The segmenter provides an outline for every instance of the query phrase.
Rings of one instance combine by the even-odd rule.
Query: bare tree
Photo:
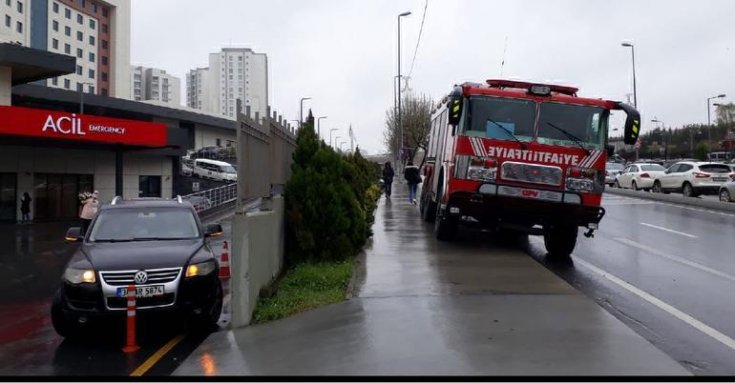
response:
[[[404,96],[402,101],[401,116],[403,128],[403,143],[405,148],[409,149],[414,156],[417,153],[418,149],[422,149],[424,153],[420,166],[424,165],[431,125],[431,113],[432,101],[428,96],[424,95],[417,96],[410,94]],[[396,157],[398,152],[400,143],[400,135],[398,126],[397,109],[392,108],[386,111],[385,128],[383,135],[384,143]]]
[[[728,104],[723,104],[716,107],[717,124],[725,125],[729,125],[735,123],[735,104],[731,103],[726,103]]]

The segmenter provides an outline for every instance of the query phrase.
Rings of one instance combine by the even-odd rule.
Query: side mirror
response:
[[[606,149],[607,149],[607,156],[610,157],[614,156],[615,152],[615,147],[612,145],[608,145]]]
[[[624,132],[624,143],[628,145],[632,145],[636,143],[639,137],[640,129],[640,114],[633,106],[620,102],[616,103],[616,109],[623,110],[627,115],[625,123]]]
[[[209,224],[211,225],[207,225],[205,232],[205,237],[209,238],[214,237],[218,237],[223,235],[223,230],[221,225],[219,224]]]
[[[70,243],[81,242],[83,239],[83,235],[81,235],[81,228],[79,227],[72,227],[67,230],[67,231],[64,238],[65,242]]]

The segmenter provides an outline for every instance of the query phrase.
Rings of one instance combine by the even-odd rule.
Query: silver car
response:
[[[724,184],[720,187],[719,192],[719,197],[720,201],[725,202],[735,202],[735,173],[730,174],[731,181]]]
[[[606,165],[606,170],[605,183],[609,186],[613,186],[616,181],[616,177],[624,171],[625,167],[624,165],[619,163],[613,162],[607,162]]]

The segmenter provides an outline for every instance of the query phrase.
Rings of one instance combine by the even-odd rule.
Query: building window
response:
[[[102,64],[106,66],[107,64],[108,66],[108,57],[106,56],[101,56],[101,60]]]
[[[108,33],[108,25],[106,24],[102,24],[102,32],[104,33]]]
[[[10,16],[9,15],[5,15],[5,23],[6,27],[10,28],[12,24],[12,21]]]
[[[84,8],[85,6],[85,0],[81,0],[79,1],[80,3],[81,8]]]
[[[82,92],[83,90],[83,84],[81,83],[77,83],[77,90],[78,92]]]
[[[55,2],[53,4],[53,12],[58,14],[59,12],[59,4]]]
[[[101,72],[101,80],[106,82],[107,80],[108,82],[108,74],[105,72]]]
[[[71,19],[71,10],[69,8],[65,8],[65,16],[67,19]]]
[[[58,84],[58,78],[55,77],[51,79],[52,85],[57,86]]]
[[[6,0],[6,6],[11,7],[11,0]]]
[[[107,8],[103,8],[102,11],[103,18],[104,16],[105,18],[108,17],[108,12]]]
[[[82,58],[83,56],[83,50],[81,48],[77,48],[77,56],[78,58]]]
[[[65,35],[67,36],[71,36],[71,28],[68,26],[66,26],[65,29]]]
[[[88,76],[90,79],[94,79],[95,77],[95,70],[93,69],[89,69]]]
[[[77,33],[77,40],[79,41],[83,41],[83,32],[79,31]]]
[[[101,90],[101,94],[104,96],[108,96],[108,90],[106,88],[102,88]]]
[[[52,39],[52,45],[53,49],[57,49],[58,51],[59,41],[56,39]]]
[[[70,80],[68,79],[64,79],[64,85],[65,89],[70,89]]]
[[[89,36],[89,44],[93,46],[95,45],[95,37],[93,36]]]
[[[92,3],[92,10],[94,14],[95,12],[95,15],[98,11],[98,7],[96,3]]]
[[[90,18],[89,21],[89,27],[94,30],[96,27],[96,23],[94,19]]]
[[[65,44],[65,52],[66,54],[70,54],[71,52],[71,48],[70,44]]]
[[[23,30],[23,25],[19,20],[16,25],[16,29],[18,33],[24,33],[22,32]]]
[[[94,94],[95,90],[95,87],[91,85],[90,84],[88,92],[92,94]]]
[[[83,16],[80,14],[77,15],[77,21],[79,25],[83,24]]]
[[[23,3],[19,1],[17,3],[17,11],[22,14],[23,12]]]
[[[103,49],[108,49],[108,41],[106,40],[102,40],[101,43]]]
[[[58,32],[59,30],[59,25],[58,21],[54,20],[52,24],[52,26],[53,30]]]
[[[89,52],[89,61],[93,63],[95,62],[95,54],[93,52]]]
[[[77,65],[76,69],[76,73],[79,75],[82,75],[83,74],[83,70],[82,66],[78,65]]]

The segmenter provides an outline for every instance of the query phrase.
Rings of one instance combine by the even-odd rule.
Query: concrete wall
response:
[[[194,150],[207,146],[216,146],[216,140],[220,138],[222,147],[227,147],[227,141],[232,141],[233,147],[236,143],[236,132],[233,130],[205,127],[197,125],[195,128],[195,135]]]
[[[18,173],[17,191],[18,201],[24,192],[28,192],[35,200],[34,189],[34,173],[74,174],[90,174],[94,176],[93,184],[95,189],[100,192],[100,199],[105,202],[111,200],[115,195],[115,160],[113,151],[103,151],[45,148],[41,149],[19,146],[0,146],[0,172]],[[162,182],[162,198],[172,198],[172,159],[167,157],[146,155],[142,153],[128,152],[124,154],[123,170],[124,198],[138,197],[139,175],[160,175]],[[17,216],[21,217],[19,200]]]
[[[234,328],[245,326],[250,323],[257,301],[260,290],[273,281],[283,267],[285,240],[285,203],[282,197],[276,196],[269,200],[270,210],[236,214],[233,221],[232,232],[232,252],[230,261],[232,277],[232,324]]]

